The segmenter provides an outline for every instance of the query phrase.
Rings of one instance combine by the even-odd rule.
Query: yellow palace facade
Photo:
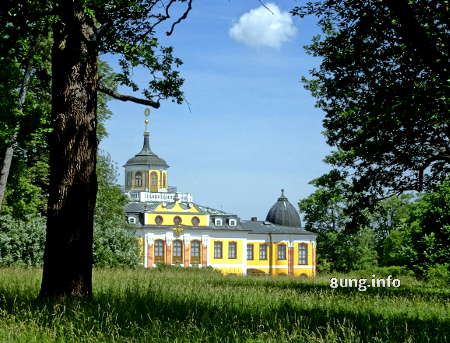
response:
[[[265,220],[252,219],[243,221],[236,215],[194,203],[192,194],[177,192],[176,188],[168,186],[168,164],[150,149],[149,139],[150,133],[145,131],[143,149],[125,163],[125,192],[129,199],[125,209],[128,222],[136,227],[136,236],[140,244],[142,263],[146,268],[152,268],[161,263],[186,267],[212,267],[226,274],[245,275],[250,274],[285,275],[301,277],[311,277],[316,275],[316,235],[301,228],[299,215],[282,191],[280,196],[269,211]]]

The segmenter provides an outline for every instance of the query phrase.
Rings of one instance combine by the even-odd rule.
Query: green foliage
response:
[[[370,229],[363,229],[356,233],[352,234],[345,233],[344,231],[332,231],[320,234],[317,239],[317,248],[318,270],[322,272],[348,272],[354,270],[360,270],[369,269],[377,265],[377,254],[375,247],[374,231]]]
[[[7,266],[15,265],[16,266],[33,266],[42,264],[45,238],[45,227],[46,223],[45,218],[38,215],[28,216],[22,220],[16,219],[10,215],[2,215],[0,218],[0,265]]]
[[[424,275],[425,271],[433,267],[437,264],[450,264],[450,180],[446,180],[438,188],[435,192],[424,194],[417,202],[412,213],[409,224],[411,228],[408,238],[408,242],[410,266],[420,275]]]
[[[311,55],[321,57],[321,67],[312,70],[310,80],[304,79],[306,86],[317,99],[317,106],[325,112],[324,126],[327,143],[336,148],[326,161],[340,171],[351,187],[353,195],[351,206],[361,209],[374,204],[374,200],[390,194],[398,194],[406,190],[427,191],[433,190],[448,176],[450,168],[449,97],[448,36],[450,32],[447,1],[392,1],[326,0],[322,1],[311,1],[293,10],[293,14],[301,16],[314,15],[318,17],[323,34],[314,38],[313,42],[305,48]]]
[[[319,343],[334,342],[446,342],[448,337],[448,324],[450,317],[448,309],[449,289],[424,282],[419,282],[407,277],[401,277],[401,288],[368,288],[366,292],[360,292],[353,288],[330,289],[330,274],[307,280],[286,278],[224,276],[192,269],[149,270],[133,269],[94,269],[93,298],[82,300],[36,301],[40,283],[41,269],[0,269],[0,337],[7,342],[199,342],[315,342]],[[346,274],[336,276],[344,278],[353,276]],[[365,273],[361,277],[372,278]]]
[[[125,222],[125,217],[124,206],[128,200],[121,190],[115,183],[117,179],[117,171],[109,155],[99,155],[97,164],[98,186],[97,200],[94,218],[94,265],[101,266],[117,266],[124,265],[133,266],[137,265],[138,259],[138,248],[132,227]]]

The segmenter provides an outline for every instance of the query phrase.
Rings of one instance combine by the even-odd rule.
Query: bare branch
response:
[[[192,0],[189,0],[188,3],[187,9],[186,10],[181,17],[178,18],[172,25],[170,31],[166,32],[166,35],[169,36],[173,33],[175,26],[185,19],[186,19],[188,14],[192,8]]]
[[[274,13],[262,0],[258,0],[261,5],[265,8],[273,15]]]
[[[124,95],[116,92],[103,86],[99,85],[97,90],[116,99],[123,101],[130,101],[136,103],[145,105],[150,106],[154,108],[159,108],[160,106],[159,100],[158,102],[157,102],[150,100],[139,98],[137,98],[133,96]]]

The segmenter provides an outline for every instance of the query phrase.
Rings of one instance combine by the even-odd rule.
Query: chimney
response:
[[[251,217],[251,220],[252,222],[256,222],[257,221],[257,217]]]

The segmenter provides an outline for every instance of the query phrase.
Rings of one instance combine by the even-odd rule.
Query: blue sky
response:
[[[301,76],[308,76],[308,71],[319,64],[319,60],[306,54],[303,48],[318,31],[314,18],[291,18],[285,13],[298,2],[288,1],[268,1],[272,14],[256,0],[196,0],[188,18],[179,25],[171,37],[160,36],[163,43],[174,47],[174,55],[182,59],[184,63],[180,70],[186,80],[183,88],[191,110],[187,106],[164,102],[158,110],[151,110],[150,125],[152,150],[169,163],[169,184],[178,187],[179,191],[193,193],[194,202],[234,213],[245,219],[255,216],[263,220],[284,187],[288,199],[295,204],[314,190],[307,182],[330,169],[322,160],[330,151],[321,132],[323,113],[314,107],[314,99],[300,82]],[[113,100],[108,104],[114,116],[105,124],[109,135],[101,144],[100,148],[109,153],[119,167],[120,176],[118,183],[123,184],[123,164],[141,149],[144,129],[144,106]],[[144,87],[148,79],[143,69],[136,69],[134,77]],[[117,66],[115,59],[111,56],[104,57],[113,67]],[[130,90],[120,89],[122,93],[132,94]]]

